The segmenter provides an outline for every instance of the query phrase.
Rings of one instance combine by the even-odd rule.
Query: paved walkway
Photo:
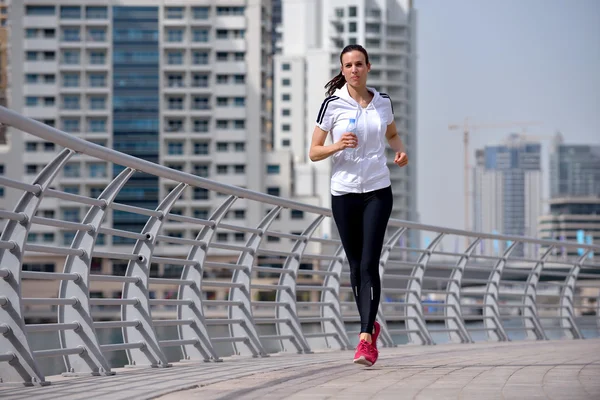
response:
[[[570,399],[600,399],[600,339],[538,342],[482,343],[467,345],[403,346],[392,349],[381,349],[380,359],[374,367],[364,368],[351,363],[353,352],[331,352],[306,355],[276,355],[261,359],[234,357],[219,363],[175,363],[172,368],[158,369],[118,369],[116,376],[75,378],[51,377],[52,385],[40,388],[7,387],[0,385],[0,399],[43,399],[47,400],[90,399],[150,399],[173,400],[202,399],[224,400],[245,399],[431,399]]]

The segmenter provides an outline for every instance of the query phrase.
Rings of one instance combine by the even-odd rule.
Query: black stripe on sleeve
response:
[[[392,114],[394,114],[393,103],[389,95],[385,93],[380,93],[381,97],[386,98],[390,101],[391,111],[392,109]]]
[[[330,96],[324,100],[321,106],[320,110],[318,114],[317,121],[318,124],[321,124],[325,115],[328,106],[331,102],[336,100],[340,98],[337,96]]]

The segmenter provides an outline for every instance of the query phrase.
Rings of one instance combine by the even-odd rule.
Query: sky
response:
[[[534,121],[542,124],[528,127],[526,132],[532,135],[552,135],[557,131],[562,132],[566,144],[600,144],[600,0],[413,0],[417,12],[417,129],[418,207],[421,223],[464,229],[463,159],[462,130],[449,131],[448,124],[463,123],[466,117],[476,124]],[[474,149],[501,143],[509,132],[522,132],[521,128],[509,129],[488,129],[475,131],[470,134],[470,158],[473,165]],[[544,186],[548,187],[547,152],[543,160]],[[548,152],[550,140],[542,140],[543,151]],[[543,194],[547,201],[547,188]]]

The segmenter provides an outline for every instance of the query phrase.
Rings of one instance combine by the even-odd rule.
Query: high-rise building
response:
[[[595,243],[600,242],[600,145],[565,144],[561,135],[557,133],[550,156],[550,207],[549,214],[539,217],[539,237],[545,239],[580,241]],[[572,250],[568,252],[560,248],[554,249],[555,253],[571,256],[580,255],[580,251]]]
[[[314,163],[308,159],[309,146],[319,107],[326,96],[324,86],[340,69],[339,55],[344,46],[355,43],[363,45],[368,51],[372,67],[367,84],[389,95],[393,102],[396,123],[410,159],[409,167],[399,168],[393,164],[393,150],[387,149],[394,197],[393,219],[417,220],[416,139],[416,13],[410,0],[282,0],[282,38],[277,44],[280,53],[275,57],[274,77],[274,149],[283,152],[290,152],[293,156],[294,168],[295,196],[318,196],[321,206],[330,207],[330,159]]]
[[[258,157],[270,144],[269,80],[271,65],[271,0],[160,1],[156,0],[76,0],[70,1],[25,0],[11,4],[10,109],[89,141],[172,168],[261,192],[286,193],[287,189],[275,185],[290,185],[289,179],[275,178],[277,167],[272,167],[269,177],[265,173],[265,161],[276,166],[281,162],[276,156]],[[119,171],[119,167],[75,155],[55,181],[56,189],[96,197]],[[15,179],[31,180],[58,151],[51,143],[42,143],[31,135],[15,134],[4,174]],[[171,182],[137,173],[118,197],[117,202],[153,209],[173,186]],[[205,219],[225,199],[200,189],[189,189],[177,204],[176,212]],[[266,212],[259,203],[233,205],[231,215],[255,227]],[[146,221],[142,216],[116,211],[108,223],[119,229],[140,231]],[[52,213],[73,221],[82,220],[85,208],[48,201],[43,204]],[[196,227],[183,223],[166,226],[174,236],[189,235]],[[49,243],[69,243],[73,233],[54,232],[44,238]],[[7,204],[15,204],[15,199],[9,199]]]
[[[561,136],[557,134],[550,157],[550,196],[553,198],[559,197],[580,196],[600,196],[600,145],[580,145],[564,144]]]
[[[6,106],[7,104],[6,91],[8,83],[7,77],[8,49],[8,31],[7,27],[8,23],[7,15],[9,6],[7,0],[0,0],[0,106]],[[0,124],[0,145],[5,144],[6,142],[6,128]]]
[[[477,150],[476,155],[477,164],[474,173],[474,225],[476,230],[487,232],[495,232],[508,235],[533,236],[537,234],[537,220],[542,212],[541,144],[528,142],[527,139],[517,134],[511,134],[505,144],[496,146],[487,146],[482,150]],[[517,249],[517,254],[523,250]]]

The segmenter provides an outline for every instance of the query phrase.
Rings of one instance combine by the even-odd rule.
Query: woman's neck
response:
[[[366,86],[356,87],[350,86],[352,85],[347,85],[349,93],[349,94],[353,99],[359,103],[364,102],[370,102],[371,98],[371,94],[367,88]]]

